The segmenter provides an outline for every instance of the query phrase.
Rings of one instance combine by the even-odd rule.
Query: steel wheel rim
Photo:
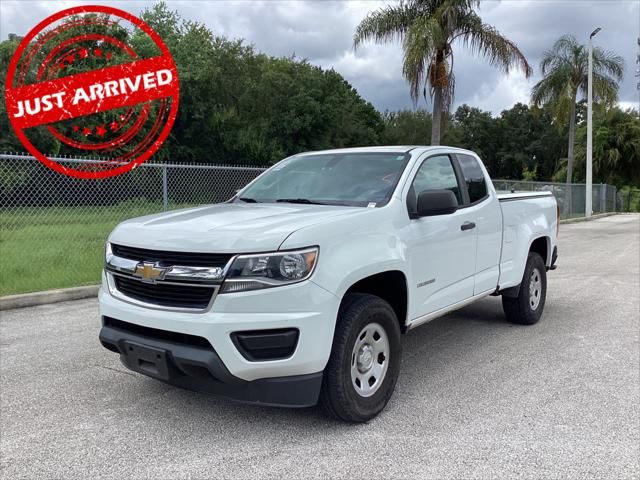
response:
[[[358,395],[365,397],[369,397],[375,394],[383,383],[388,369],[390,350],[388,337],[384,328],[379,323],[370,323],[363,328],[358,335],[354,344],[352,351],[350,367],[352,384]]]
[[[534,268],[531,274],[529,285],[529,305],[532,310],[536,310],[540,303],[542,291],[542,277],[540,271],[536,268]]]

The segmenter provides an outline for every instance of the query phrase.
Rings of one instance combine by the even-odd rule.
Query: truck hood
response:
[[[226,203],[173,211],[131,219],[119,224],[109,237],[109,242],[148,249],[195,252],[226,253],[258,252],[276,250],[289,235],[299,229],[329,220],[337,216],[356,215],[368,209],[352,207],[294,204],[254,204]]]

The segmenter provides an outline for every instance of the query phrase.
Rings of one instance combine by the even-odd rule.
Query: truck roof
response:
[[[309,151],[302,153],[302,155],[306,154],[329,153],[327,154],[346,153],[356,153],[379,152],[407,153],[414,150],[420,150],[420,154],[425,151],[445,148],[449,150],[472,153],[471,151],[455,147],[451,147],[443,145],[438,146],[418,145],[388,145],[386,146],[377,146],[357,147],[334,149],[314,151]]]

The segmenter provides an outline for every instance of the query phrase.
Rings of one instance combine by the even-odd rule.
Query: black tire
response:
[[[346,295],[339,310],[330,359],[325,369],[319,402],[322,409],[332,417],[348,422],[356,423],[365,422],[373,418],[383,410],[393,393],[400,369],[401,359],[401,334],[398,321],[394,311],[388,303],[380,298],[369,294],[354,293]],[[389,358],[383,358],[380,363],[388,362],[383,379],[375,391],[371,396],[365,397],[358,393],[351,376],[351,364],[355,359],[352,354],[357,341],[361,343],[361,333],[366,328],[377,328],[383,327],[388,343]],[[374,356],[374,362],[380,359]]]
[[[502,303],[504,312],[508,321],[516,324],[531,325],[537,323],[541,317],[545,306],[547,283],[545,263],[539,254],[534,252],[529,252],[522,282],[519,289],[519,293],[517,297],[512,297],[502,296]],[[539,281],[539,288],[533,288],[533,291],[539,294],[537,301],[531,297],[530,286],[532,283],[532,275],[538,275]]]

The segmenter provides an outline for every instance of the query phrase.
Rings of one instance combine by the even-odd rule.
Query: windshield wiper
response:
[[[283,203],[309,204],[323,205],[327,205],[324,203],[303,198],[283,198],[281,199],[276,199],[276,202]]]
[[[252,198],[244,197],[239,197],[239,201],[240,200],[247,203],[259,203],[256,199]]]

